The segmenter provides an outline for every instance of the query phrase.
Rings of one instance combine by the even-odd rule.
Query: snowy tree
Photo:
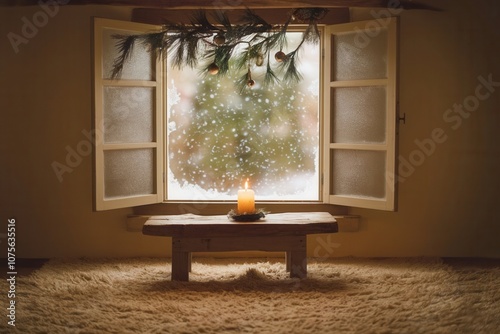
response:
[[[317,129],[308,130],[306,121],[317,127],[317,120],[309,121],[310,115],[309,107],[317,107],[317,97],[307,95],[296,87],[248,88],[241,93],[234,89],[233,78],[211,76],[199,82],[194,105],[189,111],[191,122],[179,127],[170,135],[180,147],[171,156],[171,168],[180,183],[196,184],[207,190],[212,189],[222,192],[235,193],[241,186],[243,179],[250,178],[255,189],[259,189],[261,193],[287,191],[291,176],[315,172],[315,152],[310,149],[317,143]]]

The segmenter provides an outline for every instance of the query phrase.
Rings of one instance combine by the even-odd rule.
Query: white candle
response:
[[[255,211],[255,206],[254,191],[250,189],[248,189],[248,179],[245,183],[245,189],[242,189],[238,191],[238,197],[237,210],[239,214],[248,213],[254,213]]]

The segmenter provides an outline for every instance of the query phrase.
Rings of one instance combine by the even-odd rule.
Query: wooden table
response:
[[[304,212],[302,213],[290,213],[268,214],[265,218],[255,222],[238,222],[230,221],[225,215],[209,216],[204,216],[189,214],[182,215],[154,216],[150,217],[143,226],[143,234],[147,235],[172,237],[172,280],[188,281],[191,268],[191,252],[215,252],[248,250],[267,251],[286,251],[286,268],[290,273],[290,277],[296,277],[303,278],[307,277],[307,259],[306,255],[308,234],[333,233],[338,232],[338,226],[335,218],[326,212]]]

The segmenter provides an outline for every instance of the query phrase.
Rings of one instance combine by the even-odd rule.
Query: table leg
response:
[[[285,254],[286,271],[286,272],[290,272],[291,270],[291,251],[286,251]]]
[[[172,251],[172,281],[189,281],[190,257],[190,252],[176,251]]]
[[[305,250],[287,252],[287,256],[289,252],[290,254],[290,277],[305,278],[307,277],[307,261],[306,250],[304,249]]]

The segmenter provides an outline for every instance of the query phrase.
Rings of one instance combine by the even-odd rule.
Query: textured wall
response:
[[[339,234],[326,238],[310,237],[310,256],[467,256],[500,257],[500,222],[496,212],[499,205],[500,175],[499,126],[500,84],[485,84],[484,81],[500,81],[500,35],[496,25],[500,6],[494,1],[472,1],[435,1],[431,4],[445,8],[443,12],[409,11],[401,13],[400,84],[401,111],[406,113],[407,122],[400,130],[399,157],[403,167],[399,188],[399,212],[393,213],[354,209],[349,212],[363,216],[360,232]],[[92,95],[91,90],[91,17],[96,16],[127,20],[131,10],[101,6],[66,6],[45,14],[41,7],[0,8],[0,74],[1,149],[0,180],[0,219],[5,231],[9,217],[15,217],[17,226],[17,256],[22,257],[89,256],[137,256],[166,254],[169,248],[165,240],[126,231],[125,217],[132,209],[92,212],[92,159],[89,153],[86,133],[91,130]],[[382,11],[352,10],[353,18],[357,20],[383,16]],[[58,178],[53,169],[54,161],[70,168]],[[3,237],[1,247],[6,245]]]

